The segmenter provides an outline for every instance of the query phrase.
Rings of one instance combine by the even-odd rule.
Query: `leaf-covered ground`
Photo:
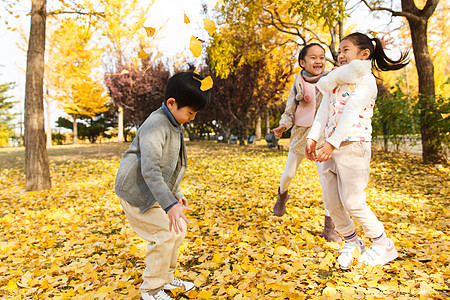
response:
[[[199,289],[188,295],[174,295],[178,299],[192,298],[203,299],[443,299],[450,297],[450,277],[449,168],[421,165],[417,157],[374,152],[371,167],[371,179],[367,191],[369,204],[384,224],[388,235],[395,241],[400,258],[383,267],[366,267],[358,265],[346,270],[339,268],[336,261],[340,244],[327,242],[319,237],[323,227],[323,208],[320,189],[314,164],[305,160],[301,165],[301,172],[291,185],[287,216],[280,218],[273,216],[272,209],[280,175],[283,169],[287,153],[283,151],[272,151],[261,145],[244,148],[239,146],[201,142],[188,144],[189,166],[182,187],[193,208],[187,238],[181,248],[177,275],[195,282]],[[124,150],[118,146],[113,155],[92,155],[101,153],[99,146],[89,146],[58,155],[58,149],[51,153],[52,190],[26,193],[24,189],[23,153],[1,153],[3,164],[0,168],[0,299],[139,299],[138,287],[144,266],[142,261],[146,245],[130,228],[113,191],[114,178],[119,162],[118,153]]]

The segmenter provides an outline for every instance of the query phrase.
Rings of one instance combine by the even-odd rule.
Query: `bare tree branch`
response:
[[[439,2],[439,0],[427,0],[427,1],[424,7],[421,11],[421,16],[427,18],[427,19],[431,17],[431,16],[434,12]]]
[[[373,7],[366,1],[368,0],[361,0],[367,7],[369,10],[374,11],[386,11],[390,13],[394,16],[400,16],[417,21],[421,21],[422,19],[418,16],[412,13],[408,12],[400,11],[396,11],[390,8],[384,7]]]
[[[90,16],[94,16],[105,17],[105,13],[103,12],[89,12],[71,11],[58,11],[58,10],[56,11],[48,12],[47,15],[51,15],[53,16],[63,14],[74,14]]]

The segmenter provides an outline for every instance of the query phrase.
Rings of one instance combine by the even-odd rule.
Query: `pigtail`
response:
[[[406,66],[409,62],[409,51],[401,52],[401,57],[397,60],[393,60],[388,57],[383,50],[383,46],[379,38],[372,38],[371,41],[374,45],[374,52],[371,51],[370,59],[373,59],[373,65],[377,71],[386,71],[397,70],[402,68]]]
[[[402,68],[406,66],[409,62],[409,51],[401,52],[401,57],[397,60],[393,60],[386,56],[381,41],[377,38],[369,38],[367,35],[357,32],[347,35],[343,40],[349,39],[354,44],[361,50],[368,49],[370,52],[369,59],[371,59],[373,68],[379,71],[384,71],[397,70]]]

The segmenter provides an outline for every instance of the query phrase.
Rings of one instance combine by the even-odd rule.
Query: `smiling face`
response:
[[[179,109],[177,103],[174,98],[169,98],[167,101],[167,106],[175,119],[179,124],[182,124],[187,123],[195,119],[195,117],[197,113],[194,109],[188,106],[185,106]]]
[[[310,73],[314,75],[319,75],[324,71],[326,62],[325,59],[325,53],[323,49],[319,46],[315,45],[306,50],[308,51],[307,52],[304,58],[305,59],[300,60],[300,66],[305,70]]]
[[[369,49],[365,49],[361,50],[349,39],[346,39],[342,40],[339,46],[338,55],[338,61],[341,66],[349,63],[353,60],[357,59],[361,60],[365,60],[369,58],[370,54],[370,50]]]

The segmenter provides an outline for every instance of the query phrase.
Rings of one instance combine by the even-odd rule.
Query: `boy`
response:
[[[173,299],[166,294],[165,290],[180,288],[185,292],[195,288],[193,283],[174,278],[178,249],[185,237],[187,219],[183,211],[191,209],[181,191],[180,183],[186,169],[187,159],[181,124],[192,121],[199,110],[205,108],[210,103],[210,91],[200,91],[202,77],[192,72],[181,72],[170,78],[166,86],[165,101],[160,108],[152,113],[140,127],[135,138],[129,148],[124,154],[121,160],[115,183],[115,191],[119,198],[120,203],[131,226],[140,237],[149,242],[147,249],[145,261],[146,268],[143,273],[143,282],[140,288],[141,292],[141,300],[166,299]]]

